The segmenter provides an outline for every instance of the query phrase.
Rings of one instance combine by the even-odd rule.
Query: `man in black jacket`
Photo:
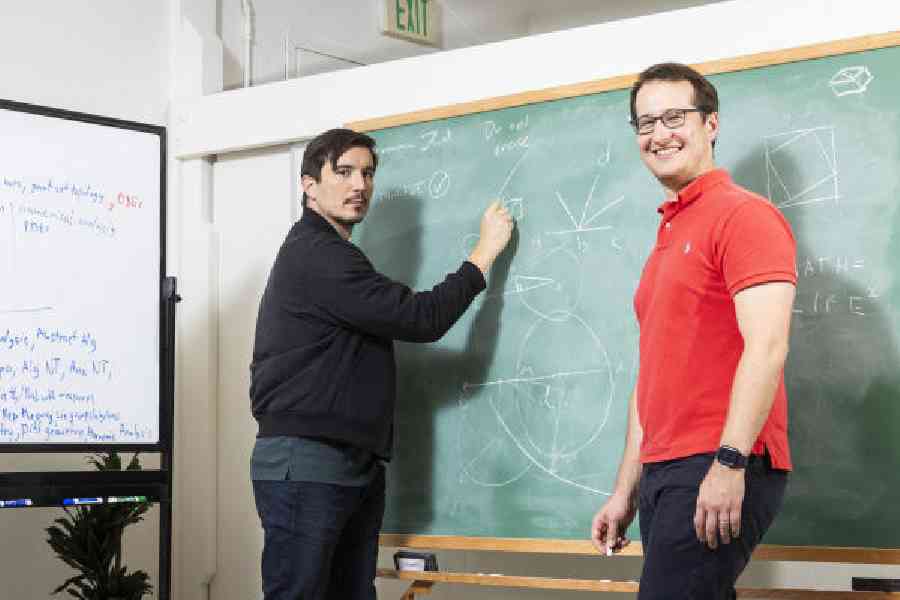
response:
[[[391,456],[396,371],[392,341],[432,342],[444,335],[485,287],[485,275],[510,239],[513,223],[508,211],[495,201],[482,216],[480,240],[467,261],[431,290],[417,293],[375,271],[368,259],[349,239],[354,225],[365,217],[373,191],[377,160],[372,137],[344,129],[332,129],[315,138],[306,148],[301,168],[304,208],[303,217],[292,227],[276,258],[259,308],[251,372],[250,401],[259,429],[251,463],[255,501],[265,534],[262,561],[263,590],[266,600],[373,600],[379,530],[384,509],[384,462]]]

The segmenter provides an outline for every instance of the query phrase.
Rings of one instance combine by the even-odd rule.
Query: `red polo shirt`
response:
[[[739,291],[754,285],[776,281],[796,283],[796,247],[790,227],[783,215],[767,200],[734,184],[727,172],[720,169],[703,174],[680,191],[675,200],[663,203],[659,208],[662,217],[655,246],[644,267],[634,304],[640,328],[640,364],[637,388],[637,408],[642,429],[641,462],[656,462],[717,450],[729,407],[734,374],[743,349],[743,339],[738,328],[733,298]],[[768,448],[774,468],[792,468],[787,437],[787,401],[782,373],[771,412],[752,450],[757,454]]]

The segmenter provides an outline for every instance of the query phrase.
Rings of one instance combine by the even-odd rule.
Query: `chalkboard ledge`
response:
[[[447,550],[588,555],[599,554],[589,540],[518,538],[507,538],[384,533],[380,535],[380,546]],[[854,547],[760,545],[754,553],[754,560],[775,561],[826,562],[860,564],[900,565],[900,549],[890,549]],[[617,554],[623,556],[643,556],[640,542],[632,542]]]

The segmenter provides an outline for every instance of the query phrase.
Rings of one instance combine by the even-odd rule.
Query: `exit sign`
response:
[[[439,46],[440,23],[439,17],[438,4],[437,0],[383,0],[385,7],[385,19],[382,32],[387,35],[400,38],[418,43],[434,46]]]

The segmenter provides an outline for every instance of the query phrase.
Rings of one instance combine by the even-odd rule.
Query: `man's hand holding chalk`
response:
[[[607,503],[595,516],[592,523],[591,540],[596,549],[607,556],[611,556],[629,544],[630,540],[625,536],[624,532],[635,516],[636,508],[629,498],[622,499],[614,495]]]

